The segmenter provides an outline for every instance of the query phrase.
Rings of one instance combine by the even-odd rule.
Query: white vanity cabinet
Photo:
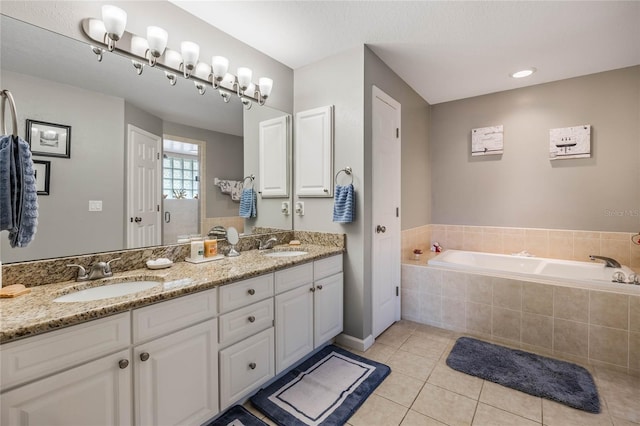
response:
[[[7,344],[0,347],[0,359],[2,364],[1,425],[40,425],[55,426],[100,424],[105,425],[132,425],[132,367],[129,348],[130,340],[130,321],[129,312]],[[13,390],[3,391],[17,385]]]
[[[343,330],[343,293],[342,254],[285,270],[276,272],[275,322],[276,326],[276,374],[282,372],[318,347],[337,335]]]
[[[224,409],[247,395],[259,386],[274,377],[274,332],[273,328],[274,318],[274,274],[271,273],[220,287],[219,341],[221,350],[219,354],[220,370],[220,409]]]
[[[218,348],[217,319],[213,318],[217,312],[217,293],[214,289],[142,308],[133,311],[133,325],[134,345],[133,349],[135,425],[174,425],[201,424],[218,413],[218,371],[217,354]],[[150,337],[154,340],[138,343]]]

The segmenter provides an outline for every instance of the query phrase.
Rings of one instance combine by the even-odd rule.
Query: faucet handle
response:
[[[68,264],[67,267],[74,267],[78,268],[77,272],[76,281],[86,280],[88,277],[86,270],[83,266],[76,264]]]
[[[111,262],[122,260],[121,259],[120,257],[112,259],[108,261],[107,261],[105,266],[104,269],[105,274],[110,274],[112,273],[110,263],[111,265]]]

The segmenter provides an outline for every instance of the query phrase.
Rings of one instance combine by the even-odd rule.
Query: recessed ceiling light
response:
[[[535,72],[536,72],[536,68],[531,67],[526,69],[520,70],[510,74],[511,78],[522,78],[527,77],[531,75]]]

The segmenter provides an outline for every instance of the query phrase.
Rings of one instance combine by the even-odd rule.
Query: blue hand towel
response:
[[[37,199],[37,190],[32,158],[28,143],[19,137],[5,136],[0,139],[0,230],[9,230],[10,247],[26,247],[33,239],[37,229],[38,206]]]
[[[253,188],[247,188],[242,190],[241,198],[240,201],[239,216],[245,218],[255,218],[257,215],[256,207],[257,201],[257,194]]]
[[[353,185],[349,184],[350,185],[336,185],[334,198],[333,221],[340,223],[349,223],[354,221],[355,217],[355,193]]]

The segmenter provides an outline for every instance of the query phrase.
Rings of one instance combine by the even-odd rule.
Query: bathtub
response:
[[[626,278],[635,272],[625,265],[620,268],[605,267],[603,262],[584,262],[512,255],[507,255],[455,250],[448,250],[428,260],[428,265],[437,267],[504,276],[512,276],[525,277],[529,279],[565,284],[570,286],[592,288],[629,294],[640,294],[640,285],[613,282],[612,279],[615,272],[622,272]]]

